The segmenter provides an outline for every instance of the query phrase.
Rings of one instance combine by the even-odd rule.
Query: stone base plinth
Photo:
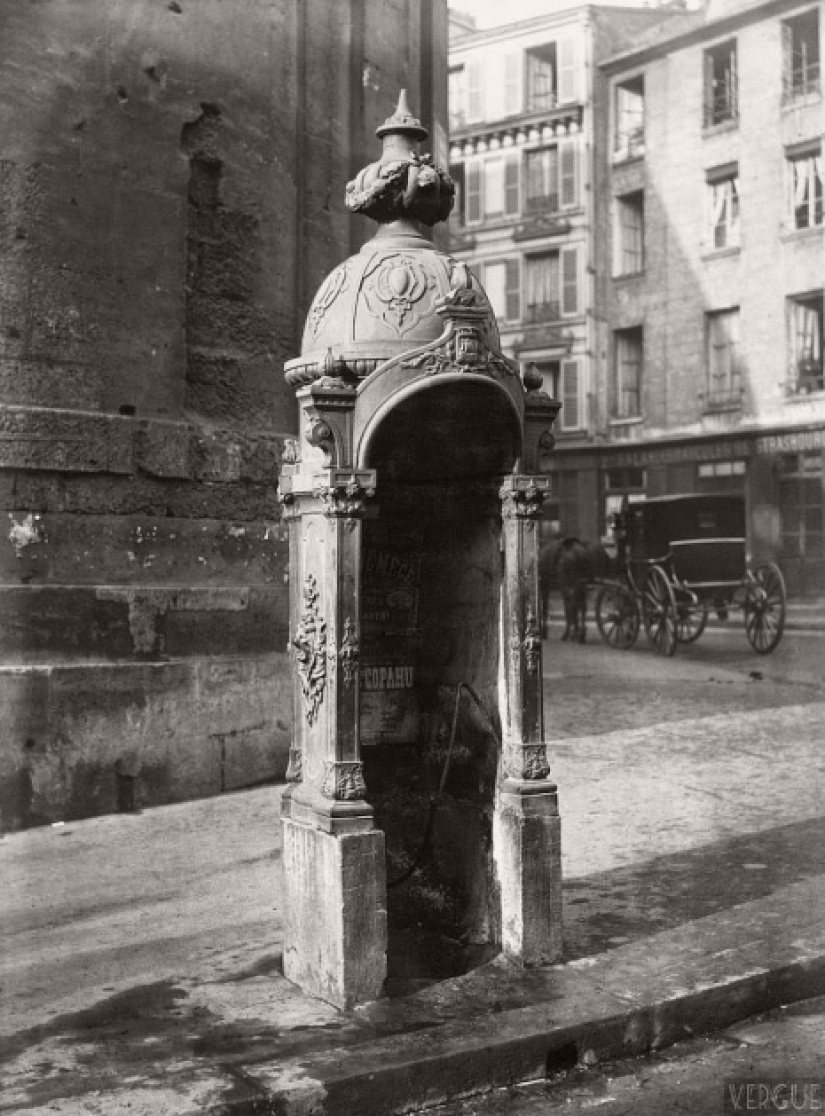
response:
[[[499,792],[494,818],[494,848],[501,892],[503,952],[525,966],[548,964],[559,960],[562,950],[561,827],[556,789],[551,783],[517,783],[507,780]]]
[[[305,991],[343,1009],[380,997],[386,975],[387,933],[385,848],[383,832],[376,830],[340,834],[325,832],[307,823],[284,816],[284,871],[285,893],[284,932],[284,975]]]

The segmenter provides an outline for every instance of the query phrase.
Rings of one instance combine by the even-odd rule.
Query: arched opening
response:
[[[461,973],[497,951],[500,940],[500,904],[493,861],[492,837],[498,744],[499,613],[502,575],[499,488],[502,476],[512,471],[520,450],[520,421],[509,395],[493,382],[463,376],[450,382],[434,382],[405,396],[383,414],[370,434],[363,464],[376,470],[378,515],[364,522],[361,573],[361,745],[368,796],[387,841],[389,991],[407,991],[418,983]]]

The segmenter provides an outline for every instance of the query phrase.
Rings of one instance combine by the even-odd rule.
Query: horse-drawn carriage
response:
[[[734,608],[744,611],[746,635],[755,652],[763,654],[773,651],[781,639],[785,622],[786,594],[782,573],[773,561],[751,566],[747,554],[744,498],[733,495],[680,495],[625,502],[616,522],[619,579],[602,584],[596,599],[596,620],[603,639],[613,648],[628,649],[634,645],[642,624],[649,640],[661,654],[672,656],[678,643],[693,643],[704,631],[711,607],[723,621]]]

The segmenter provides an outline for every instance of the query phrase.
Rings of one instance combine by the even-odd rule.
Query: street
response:
[[[745,1021],[723,1031],[677,1044],[657,1055],[578,1068],[554,1080],[497,1092],[487,1097],[438,1108],[439,1116],[537,1116],[561,1110],[572,1115],[597,1109],[601,1116],[721,1116],[725,1112],[770,1111],[785,1111],[822,1111],[825,1107],[825,998],[806,1001]],[[780,1087],[776,1095],[780,1107],[766,1107],[764,1087]]]
[[[825,684],[822,677],[825,632],[789,631],[773,657],[753,655],[740,628],[708,631],[698,643],[664,660],[642,641],[629,653],[602,646],[593,625],[585,646],[560,643],[560,626],[552,625],[545,645],[546,727],[551,771],[559,786],[562,826],[565,962],[586,967],[594,957],[616,957],[681,928],[754,907],[753,937],[762,935],[760,906],[821,875],[825,840]],[[281,787],[270,786],[205,800],[9,834],[0,841],[0,867],[5,883],[0,929],[4,944],[0,1030],[6,1048],[10,1111],[83,1089],[88,1058],[100,1069],[94,1088],[115,1089],[125,1070],[151,1046],[161,1078],[171,1063],[219,1051],[222,1060],[294,1055],[303,1043],[334,1042],[363,1024],[304,994],[281,977],[281,830],[277,814]],[[607,1074],[589,1069],[578,1083],[584,1105],[598,1103]],[[614,1072],[627,1078],[623,1104],[607,1112],[637,1111],[636,1068]],[[684,1056],[703,1067],[709,1050],[732,1048],[726,1038],[691,1048]],[[516,986],[500,996],[502,1010],[520,1005]],[[772,1047],[758,1046],[746,1050],[758,1067]],[[673,1081],[668,1054],[653,1079]],[[523,1094],[524,1104],[550,1105],[550,1098]],[[642,987],[628,969],[629,991]]]
[[[561,643],[562,623],[551,622],[544,650],[546,734],[549,739],[609,732],[689,719],[714,713],[738,713],[825,700],[825,631],[787,630],[775,653],[763,656],[754,653],[747,641],[741,619],[732,619],[723,626],[709,626],[696,644],[679,646],[670,660],[655,653],[641,632],[635,647],[627,651],[612,650],[603,643],[592,615],[588,616],[587,641],[584,645]]]
[[[789,631],[772,656],[754,655],[740,626],[708,629],[701,640],[667,659],[653,652],[643,637],[631,651],[614,651],[602,643],[592,622],[585,645],[560,643],[561,625],[552,625],[545,646],[545,706],[551,770],[560,788],[567,956],[580,957],[680,923],[690,911],[694,917],[767,893],[772,888],[821,870],[825,835],[821,791],[825,774],[825,751],[816,746],[825,739],[825,632]],[[610,777],[621,769],[622,799],[613,794]]]

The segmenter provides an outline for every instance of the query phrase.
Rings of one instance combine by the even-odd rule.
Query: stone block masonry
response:
[[[291,732],[291,702],[287,694],[287,553],[277,494],[284,438],[296,432],[297,407],[283,380],[283,361],[295,353],[310,294],[363,233],[343,211],[330,209],[401,86],[446,114],[446,36],[425,19],[426,0],[406,4],[411,34],[398,35],[398,9],[373,0],[262,0],[254,5],[216,0],[57,0],[47,5],[9,5],[3,19],[4,76],[0,80],[0,515],[0,828],[9,829],[212,794],[284,777]],[[375,81],[362,81],[367,61]]]

